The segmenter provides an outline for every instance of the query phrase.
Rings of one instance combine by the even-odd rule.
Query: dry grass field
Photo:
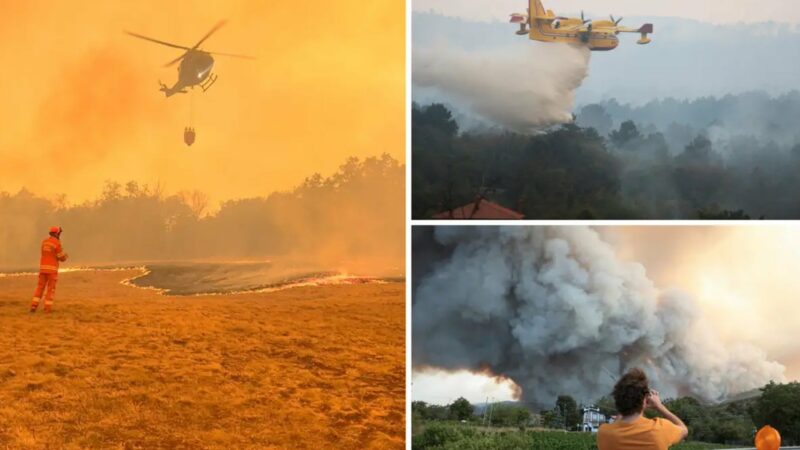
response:
[[[27,449],[216,449],[327,448],[362,449],[404,448],[405,412],[404,287],[402,283],[305,287],[274,292],[216,296],[172,297],[120,284],[121,280],[135,276],[137,271],[73,272],[60,275],[53,315],[27,313],[35,276],[0,277],[0,448]]]

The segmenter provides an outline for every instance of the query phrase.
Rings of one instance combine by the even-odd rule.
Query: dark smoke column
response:
[[[784,366],[767,360],[763,352],[748,345],[725,346],[708,331],[689,297],[677,292],[661,292],[652,283],[641,264],[620,261],[613,249],[594,230],[584,227],[416,227],[413,236],[413,362],[416,370],[428,366],[449,370],[489,371],[510,378],[522,388],[523,400],[537,407],[551,407],[559,394],[569,394],[587,403],[609,393],[617,376],[631,366],[644,367],[664,396],[691,395],[706,401],[719,401],[732,394],[762,386],[771,380],[783,381]]]

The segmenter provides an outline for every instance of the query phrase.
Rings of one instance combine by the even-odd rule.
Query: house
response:
[[[483,196],[477,196],[473,202],[451,210],[435,214],[432,218],[436,220],[520,220],[524,219],[524,215],[518,212],[502,206],[487,199]]]
[[[601,413],[599,407],[592,405],[591,405],[581,408],[582,416],[582,420],[581,431],[587,432],[596,433],[601,425],[605,423],[610,423],[611,418]]]

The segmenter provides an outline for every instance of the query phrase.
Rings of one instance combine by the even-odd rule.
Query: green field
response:
[[[521,449],[544,450],[597,450],[594,434],[556,431],[486,431],[473,426],[454,423],[433,423],[425,426],[423,431],[413,436],[412,445],[413,450],[512,450]],[[692,442],[675,445],[671,450],[707,450],[729,448],[728,446],[715,444],[697,443]]]

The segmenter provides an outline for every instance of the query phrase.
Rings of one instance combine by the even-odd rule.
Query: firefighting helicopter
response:
[[[641,33],[641,38],[636,42],[641,45],[649,44],[651,40],[647,35],[653,33],[654,28],[652,24],[645,24],[637,29],[620,26],[622,18],[616,19],[611,15],[610,20],[588,21],[581,12],[581,18],[571,18],[556,16],[551,10],[545,10],[541,0],[529,0],[528,14],[511,14],[511,23],[519,24],[520,28],[517,32],[518,35],[529,36],[529,39],[545,42],[562,42],[585,46],[594,51],[607,51],[615,49],[619,44],[618,33]]]
[[[124,31],[129,35],[166,46],[186,50],[182,55],[167,63],[163,67],[169,67],[180,61],[178,72],[178,79],[172,88],[159,81],[161,91],[168,97],[177,93],[187,93],[187,88],[193,88],[196,84],[205,92],[217,81],[217,75],[210,73],[215,63],[212,55],[225,56],[248,59],[256,59],[250,56],[206,51],[202,50],[198,47],[227,22],[223,20],[215,25],[206,35],[191,48],[159,40],[128,31]]]

